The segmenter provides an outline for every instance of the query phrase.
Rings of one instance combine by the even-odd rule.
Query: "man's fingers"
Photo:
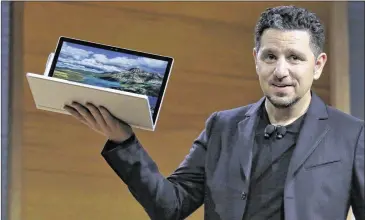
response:
[[[89,126],[95,129],[98,129],[95,118],[92,115],[87,108],[80,104],[76,102],[74,102],[71,104],[71,108],[72,106],[85,120]]]
[[[100,111],[105,121],[109,128],[113,130],[114,129],[118,128],[119,127],[118,125],[119,121],[104,107],[103,106],[99,106],[98,108]]]
[[[72,107],[68,105],[66,105],[65,104],[64,109],[67,111],[75,118],[85,124],[86,124],[86,120],[84,118],[77,110]]]
[[[103,129],[104,133],[111,131],[104,119],[101,113],[98,108],[94,105],[90,103],[87,103],[86,106],[93,116],[100,128]]]
[[[104,107],[97,107],[89,102],[84,106],[74,102],[71,106],[67,105],[63,108],[72,114],[71,115],[91,128],[96,131],[106,136],[111,140],[117,142],[121,142],[127,140],[133,133],[132,128],[126,123],[115,117]]]

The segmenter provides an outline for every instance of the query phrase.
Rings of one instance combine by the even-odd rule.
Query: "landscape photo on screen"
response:
[[[167,66],[168,62],[119,52],[102,49],[66,42],[64,41],[53,73],[53,77],[100,87],[113,89],[146,95],[148,96],[152,114],[153,115]]]

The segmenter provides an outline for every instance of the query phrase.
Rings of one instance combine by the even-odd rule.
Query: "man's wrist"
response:
[[[108,141],[114,144],[119,145],[127,145],[135,140],[135,138],[136,138],[134,133],[132,133],[128,138],[122,141],[112,140],[114,139],[108,139]]]

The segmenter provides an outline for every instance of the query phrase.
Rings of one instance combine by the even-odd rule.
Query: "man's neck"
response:
[[[273,106],[271,102],[266,99],[265,102],[265,107],[271,124],[276,125],[280,125],[285,126],[292,123],[303,115],[304,115],[308,108],[310,104],[311,98],[311,94],[309,93],[292,106],[287,108],[277,108]]]

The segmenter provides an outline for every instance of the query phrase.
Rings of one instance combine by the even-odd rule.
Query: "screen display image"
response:
[[[138,56],[121,52],[81,45],[68,42],[63,42],[53,73],[53,77],[95,86],[130,92],[138,94],[147,95],[150,103],[152,116],[153,115],[163,82],[164,76],[168,67],[168,62],[161,60]]]

